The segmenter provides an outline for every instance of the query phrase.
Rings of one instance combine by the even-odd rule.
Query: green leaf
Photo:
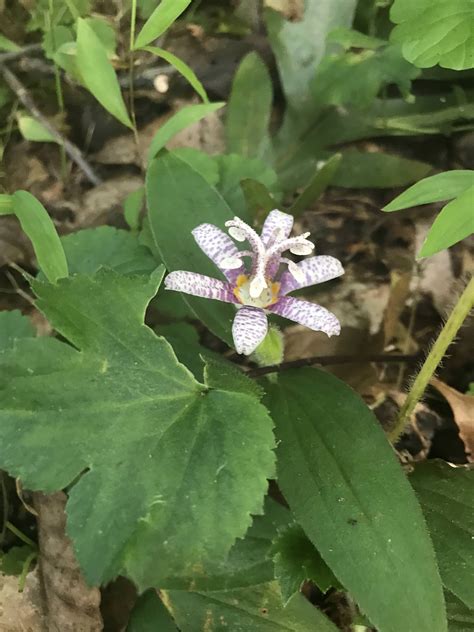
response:
[[[13,209],[12,196],[7,194],[0,194],[0,215],[12,214],[13,213]]]
[[[117,44],[115,31],[108,21],[99,17],[88,17],[84,19],[87,24],[94,32],[106,51],[109,57],[114,56]]]
[[[451,246],[474,233],[474,185],[462,193],[455,199],[448,203],[439,213],[430,229],[423,245],[417,256],[421,258],[430,256],[442,250]]]
[[[294,632],[337,632],[336,626],[327,619],[324,614],[311,605],[302,594],[296,594],[284,608],[277,582],[273,582],[245,589],[204,593],[200,592],[190,592],[170,591],[165,593],[165,599],[180,629],[184,632],[203,632],[203,630],[227,630],[234,632],[240,631],[265,632],[269,631]]]
[[[201,82],[198,78],[195,73],[185,62],[175,55],[161,48],[154,46],[147,46],[143,49],[157,56],[162,58],[175,68],[189,83],[194,89],[198,95],[202,98],[205,103],[210,103],[205,89]]]
[[[288,211],[292,216],[297,217],[310,207],[324,192],[328,185],[332,182],[339,167],[342,158],[342,154],[335,154],[320,165],[312,178],[306,187],[292,205]]]
[[[184,106],[164,123],[159,129],[152,140],[148,152],[148,162],[157,156],[161,149],[163,149],[168,141],[179,132],[194,123],[200,120],[209,114],[223,107],[223,102],[208,103]]]
[[[172,577],[162,580],[161,587],[165,589],[201,591],[203,592],[231,590],[256,586],[274,580],[274,566],[270,556],[272,543],[277,534],[277,530],[286,527],[291,520],[291,513],[267,496],[265,503],[265,515],[254,517],[252,525],[243,539],[238,539],[225,560],[210,560],[205,568],[194,567],[188,576]]]
[[[75,38],[73,30],[70,28],[59,23],[43,33],[43,42],[42,43],[45,55],[48,59],[53,60],[56,53],[64,44],[74,42]]]
[[[342,160],[339,168],[333,180],[334,185],[351,188],[388,188],[404,186],[422,178],[433,169],[431,165],[424,162],[404,158],[400,156],[378,152],[362,152],[355,149],[350,149],[342,152]]]
[[[155,589],[150,589],[140,596],[133,609],[125,632],[177,632],[177,628],[170,615],[157,593]]]
[[[244,219],[250,219],[248,214],[247,205],[241,185],[241,181],[250,178],[259,182],[265,186],[272,196],[278,200],[281,198],[281,194],[277,176],[274,170],[258,158],[249,158],[236,154],[215,156],[219,169],[220,178],[217,188],[235,215],[239,215]]]
[[[260,227],[262,226],[265,218],[271,210],[275,209],[279,206],[276,201],[270,193],[265,185],[258,181],[251,178],[240,180],[240,185],[244,196],[247,209],[247,213],[254,221],[254,223]]]
[[[431,67],[438,64],[445,68],[457,70],[469,69],[474,67],[474,31],[472,27],[473,15],[473,5],[472,0],[418,0],[414,3],[410,0],[395,0],[390,11],[390,18],[397,26],[391,31],[391,39],[402,44],[402,52],[406,59],[417,66],[423,68]]]
[[[134,49],[143,48],[164,33],[189,5],[192,0],[162,0],[145,23],[137,37],[134,45]]]
[[[240,65],[233,80],[232,89],[227,109],[226,126],[227,151],[247,157],[262,157],[269,146],[269,126],[273,96],[272,82],[267,67],[260,57],[256,52],[251,52],[245,56]]]
[[[278,580],[284,601],[287,602],[293,595],[299,591],[304,581],[309,580],[313,581],[322,592],[326,592],[332,587],[338,587],[339,583],[331,571],[299,525],[293,524],[278,534],[272,547],[273,558],[275,566],[275,578]]]
[[[137,236],[127,231],[108,226],[102,226],[95,228],[91,228],[77,231],[61,238],[69,268],[70,274],[93,274],[102,266],[114,269],[122,274],[150,274],[156,267],[156,263],[148,249],[140,244]]]
[[[219,269],[202,253],[190,232],[201,223],[212,223],[224,229],[226,221],[231,219],[234,215],[218,192],[208,184],[204,178],[183,161],[170,153],[153,161],[148,169],[146,186],[150,225],[159,252],[168,270],[189,270],[217,278],[221,276]],[[183,298],[200,320],[217,336],[232,345],[231,324],[235,314],[235,307],[229,304],[198,298],[182,294]]]
[[[268,9],[265,15],[269,39],[276,58],[282,84],[290,108],[295,111],[306,110],[312,106],[308,88],[318,66],[326,51],[326,36],[337,27],[350,27],[356,4],[355,0],[344,0],[337,2],[330,0],[306,0],[303,19],[292,22],[288,21],[278,12]]]
[[[138,189],[128,194],[123,203],[125,220],[132,231],[137,231],[140,227],[140,217],[145,197],[145,190],[143,186]]]
[[[11,40],[4,36],[5,35],[0,34],[0,50],[4,50],[10,52],[15,52],[19,51],[21,47],[19,46]]]
[[[348,28],[336,28],[328,34],[326,41],[336,43],[342,45],[346,49],[355,48],[376,49],[387,44],[386,40],[371,36],[356,30]]]
[[[25,316],[18,310],[13,310],[9,311],[0,311],[0,352],[13,347],[16,339],[34,337],[36,334],[33,326],[29,318]]]
[[[372,105],[373,101],[384,87],[394,84],[398,87],[403,97],[408,99],[411,88],[411,81],[418,77],[420,70],[414,67],[403,58],[400,45],[393,44],[374,51],[369,49],[358,53],[348,52],[338,55],[327,56],[320,64],[311,86],[315,104],[319,108],[326,105],[352,105],[358,108],[366,108]]]
[[[264,392],[259,384],[245,375],[243,371],[235,365],[225,360],[219,356],[215,358],[207,358],[204,370],[204,381],[206,385],[212,388],[217,388],[249,394],[260,400],[263,396]]]
[[[474,632],[474,610],[465,606],[466,605],[454,595],[447,590],[445,594],[448,622],[448,628],[449,632]]]
[[[279,374],[278,383],[265,385],[269,396],[265,401],[276,425],[278,483],[297,520],[337,578],[349,591],[363,612],[381,632],[446,632],[446,622],[441,584],[434,554],[419,504],[375,416],[357,394],[334,376],[317,369],[299,369]]]
[[[68,269],[64,251],[54,225],[45,208],[36,198],[26,191],[16,191],[11,198],[11,208],[6,204],[0,206],[0,214],[14,214],[18,219],[23,230],[31,241],[39,266],[49,280],[53,282],[68,275]]]
[[[116,74],[108,57],[107,50],[93,29],[85,19],[79,18],[77,22],[77,53],[76,58],[77,66],[85,86],[106,110],[126,126],[133,129],[133,125],[128,114],[120,89]]]
[[[424,179],[409,188],[385,206],[382,210],[388,212],[401,210],[407,208],[439,201],[448,200],[456,197],[474,185],[474,171],[468,170],[453,170],[437,174]]]
[[[20,132],[25,140],[36,142],[57,142],[57,139],[38,121],[31,116],[22,114],[22,115],[17,116],[18,125]]]
[[[193,575],[193,571],[224,560],[236,538],[244,536],[251,522],[251,514],[261,514],[268,479],[274,472],[272,420],[257,399],[244,393],[205,388],[176,359],[168,343],[143,325],[144,312],[163,275],[163,268],[151,277],[122,276],[111,270],[101,270],[93,276],[76,275],[53,284],[33,283],[39,306],[55,328],[71,345],[51,338],[17,340],[15,350],[0,355],[0,369],[3,373],[0,420],[0,466],[22,479],[24,486],[49,492],[69,486],[67,529],[88,584],[105,583],[119,573],[129,575],[141,588],[160,585],[163,578]]]
[[[185,162],[201,175],[210,185],[215,186],[219,181],[219,166],[213,156],[193,148],[189,147],[180,147],[173,150],[172,154]]]
[[[429,461],[417,464],[410,477],[410,481],[420,501],[435,549],[443,585],[468,607],[474,610],[474,584],[472,580],[474,573],[474,471],[461,466],[457,468],[440,461]]]
[[[35,550],[30,545],[23,545],[21,546],[15,546],[11,548],[5,553],[0,550],[0,570],[4,575],[15,576],[19,576],[22,574],[24,567],[28,560],[35,554]]]

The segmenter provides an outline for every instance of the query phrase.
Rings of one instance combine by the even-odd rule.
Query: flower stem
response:
[[[454,339],[467,316],[474,305],[474,277],[472,277],[462,293],[424,362],[422,367],[416,378],[404,403],[392,430],[389,434],[389,437],[392,442],[396,441],[403,431],[408,420],[416,405],[422,396],[429,382],[446,352],[447,349]]]
[[[131,119],[132,119],[135,142],[138,152],[139,150],[139,141],[136,120],[134,97],[134,65],[135,59],[134,55],[137,8],[137,0],[132,0],[131,5],[131,19],[130,32],[129,55],[129,104]]]
[[[22,532],[9,521],[6,521],[5,525],[8,530],[24,543],[33,548],[36,548],[36,543],[32,540]]]

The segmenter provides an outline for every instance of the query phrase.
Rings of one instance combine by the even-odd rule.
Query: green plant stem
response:
[[[6,521],[6,528],[19,538],[20,540],[29,546],[35,549],[36,549],[36,545],[34,541],[24,534],[16,527],[9,521]]]
[[[64,117],[65,109],[64,98],[61,83],[61,78],[58,66],[54,60],[54,63],[55,89],[57,102],[60,112]],[[54,7],[53,6],[53,0],[49,0],[47,18],[47,27],[50,30],[51,34],[53,49],[56,50],[56,43],[54,35],[54,29],[52,24]],[[59,146],[60,152],[61,174],[63,181],[66,181],[67,171],[67,160],[65,148],[63,142]]]
[[[474,305],[474,277],[472,277],[459,298],[448,319],[432,347],[421,368],[402,407],[394,426],[389,435],[390,441],[395,442],[402,433],[409,418],[423,394],[429,382],[446,352],[447,349],[454,339],[467,316]]]
[[[134,99],[134,61],[135,59],[134,54],[135,40],[136,24],[137,4],[137,0],[132,0],[131,5],[130,43],[129,44],[129,106],[131,119],[133,124],[133,128],[136,146],[139,152],[139,143],[138,132],[136,123],[136,119]]]
[[[21,574],[19,578],[18,587],[18,592],[23,592],[25,586],[26,578],[32,563],[37,557],[37,551],[33,551],[27,558],[24,563]]]

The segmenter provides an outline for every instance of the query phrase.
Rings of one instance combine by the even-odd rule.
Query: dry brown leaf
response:
[[[113,223],[113,211],[122,205],[127,195],[141,187],[144,184],[142,178],[136,175],[128,174],[112,178],[106,181],[86,192],[83,198],[76,220],[76,228],[82,228],[104,224]]]
[[[100,589],[87,586],[77,563],[70,540],[65,534],[66,518],[65,512],[66,496],[63,492],[47,495],[38,492],[34,494],[34,504],[38,514],[38,527],[40,558],[40,576],[45,596],[49,632],[99,632],[104,629],[100,610]]]
[[[443,396],[449,404],[453,412],[454,420],[459,429],[459,435],[464,444],[468,462],[474,462],[474,396],[463,394],[436,378],[432,378],[431,383]]]
[[[190,103],[180,101],[175,103],[172,110],[154,120],[139,131],[139,148],[138,152],[133,135],[128,133],[111,139],[105,143],[101,150],[94,155],[94,161],[104,164],[133,164],[140,166],[145,159],[152,140],[158,130],[180,109]],[[180,147],[189,147],[201,150],[209,154],[223,153],[225,149],[224,128],[219,112],[214,112],[176,134],[166,145],[168,149],[174,149]]]

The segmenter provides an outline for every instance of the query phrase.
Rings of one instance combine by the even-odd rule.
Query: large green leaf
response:
[[[418,464],[410,479],[420,501],[436,552],[442,580],[445,588],[462,600],[466,606],[474,610],[474,471],[463,467],[456,468],[441,461],[433,461]]]
[[[149,44],[167,30],[172,24],[190,4],[191,0],[162,0],[150,16],[139,33],[134,44],[135,49],[143,47]]]
[[[92,274],[102,266],[114,269],[122,274],[128,274],[151,273],[156,266],[156,262],[146,247],[140,244],[137,236],[127,231],[108,226],[100,226],[100,227],[81,230],[61,238],[69,268],[71,274],[79,273]]]
[[[474,233],[474,185],[462,193],[443,208],[436,218],[427,235],[424,243],[418,255],[420,257],[428,257],[442,250],[451,246]]]
[[[472,26],[474,11],[472,0],[395,0],[390,11],[390,18],[396,25],[391,34],[391,40],[402,43],[402,52],[406,59],[417,66],[423,68],[430,67],[439,64],[443,67],[458,70],[474,68],[474,30]]]
[[[393,44],[375,51],[367,50],[358,53],[348,52],[338,55],[328,56],[320,63],[315,77],[311,85],[315,104],[319,107],[326,105],[353,105],[360,108],[370,106],[383,87],[393,84],[397,85],[403,96],[407,97],[410,93],[411,81],[419,75],[420,71],[404,59],[399,45]]]
[[[342,152],[342,162],[332,182],[336,185],[351,188],[387,188],[404,186],[424,177],[432,170],[432,166],[427,163],[381,152],[362,152],[355,149],[350,149]]]
[[[363,612],[381,632],[446,632],[446,620],[440,579],[433,550],[418,502],[395,457],[392,449],[373,414],[357,394],[334,376],[318,369],[300,369],[279,374],[278,383],[267,385],[268,396],[266,401],[276,425],[278,482],[295,517],[335,575],[353,596]]]
[[[456,197],[474,185],[474,171],[468,170],[453,170],[437,174],[424,179],[409,188],[398,196],[381,210],[387,212],[396,211],[412,207],[429,203],[452,199]]]
[[[238,539],[225,560],[212,560],[204,567],[191,569],[193,574],[164,578],[159,586],[165,589],[189,590],[202,592],[231,590],[255,586],[274,580],[274,565],[270,554],[273,540],[277,535],[278,530],[287,526],[292,519],[289,511],[268,497],[265,503],[265,512],[263,516],[256,516],[244,539]]]
[[[140,586],[159,585],[162,577],[192,575],[192,570],[224,559],[237,537],[243,537],[251,522],[251,514],[261,514],[268,479],[273,473],[273,425],[264,407],[251,395],[212,388],[198,383],[184,366],[179,364],[168,343],[142,324],[147,303],[156,292],[163,270],[150,277],[122,276],[111,270],[101,270],[93,276],[76,275],[52,284],[33,282],[39,305],[57,331],[74,346],[50,338],[17,340],[13,350],[0,355],[0,466],[21,479],[26,487],[50,492],[69,486],[67,530],[87,580],[93,584],[105,582],[120,572],[128,573]]]
[[[312,580],[322,592],[326,592],[329,588],[339,586],[339,583],[331,571],[299,525],[294,524],[279,533],[272,547],[273,558],[275,566],[275,576],[279,582],[282,595],[285,601],[289,600],[291,596],[300,590],[301,586],[305,580]]]
[[[311,101],[309,93],[309,86],[314,74],[326,51],[326,38],[329,32],[338,27],[347,27],[351,25],[356,4],[356,0],[340,0],[336,3],[332,0],[305,0],[305,11],[302,19],[291,22],[287,20],[279,13],[273,10],[266,10],[266,21],[270,42],[275,54],[284,91],[291,109],[298,111],[304,110],[311,106]]]
[[[0,351],[3,351],[14,346],[15,340],[22,338],[29,338],[35,336],[35,330],[29,318],[25,316],[18,310],[14,310],[10,311],[4,311],[0,312]]]
[[[126,632],[177,632],[177,628],[170,615],[157,593],[155,589],[150,589],[140,596],[132,611]]]
[[[167,604],[182,632],[202,632],[206,630],[237,632],[337,632],[337,627],[300,594],[296,594],[284,608],[278,586],[275,582],[245,589],[204,593],[171,591],[165,594]]]
[[[277,200],[281,200],[281,194],[277,176],[274,170],[258,158],[249,158],[236,154],[220,155],[215,158],[219,168],[219,181],[216,187],[232,210],[233,214],[241,217],[247,221],[251,220],[249,215],[245,198],[244,192],[241,186],[241,181],[251,178],[263,184],[268,190]]]
[[[148,152],[148,160],[151,161],[166,145],[169,140],[180,131],[192,124],[200,120],[209,114],[223,107],[223,102],[208,103],[188,105],[183,107],[167,120],[158,130],[152,140]]]
[[[445,594],[448,622],[448,628],[449,632],[474,632],[474,609],[465,607],[467,606],[454,595],[447,590]]]
[[[150,223],[154,238],[163,261],[169,271],[180,270],[187,270],[208,275],[212,277],[220,277],[220,272],[216,267],[202,252],[196,244],[191,231],[201,223],[212,223],[223,229],[226,221],[233,218],[233,213],[218,192],[208,184],[206,180],[186,163],[172,154],[167,154],[152,162],[147,172],[147,195]],[[231,345],[231,325],[235,312],[235,307],[228,304],[182,295],[199,319],[215,334]]]
[[[250,52],[242,61],[234,78],[230,99],[227,108],[226,130],[227,146],[228,152],[248,157],[262,157],[269,145],[269,133],[268,129],[270,120],[273,95],[272,82],[267,67],[256,52]]]
[[[84,84],[87,88],[103,107],[122,123],[132,129],[133,125],[128,114],[120,89],[119,83],[113,67],[108,57],[107,50],[98,37],[95,31],[85,19],[79,18],[77,22],[77,53],[76,58],[77,66]]]
[[[54,224],[43,205],[32,195],[26,191],[17,191],[11,196],[0,196],[0,215],[7,214],[14,214],[18,219],[23,230],[32,243],[39,266],[49,280],[53,282],[68,275],[68,267],[63,248]]]

